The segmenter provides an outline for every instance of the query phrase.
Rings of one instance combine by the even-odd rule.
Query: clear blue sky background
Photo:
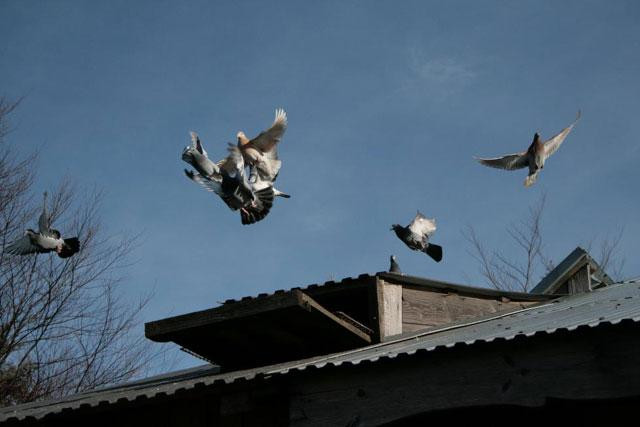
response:
[[[53,186],[62,174],[84,185],[106,188],[103,217],[109,233],[145,232],[124,286],[131,299],[155,289],[155,297],[143,315],[147,321],[210,307],[223,300],[387,269],[389,254],[396,254],[405,273],[457,282],[483,283],[460,230],[472,224],[489,247],[510,250],[504,227],[525,216],[529,205],[548,194],[543,229],[547,254],[558,262],[577,245],[625,229],[621,247],[627,277],[640,275],[639,121],[640,107],[640,3],[633,1],[414,1],[239,2],[205,1],[0,1],[0,89],[9,98],[27,96],[12,119],[16,129],[9,139],[23,153],[41,150],[36,191]],[[274,108],[283,106],[289,115],[289,127],[279,149],[284,165],[277,183],[294,198],[278,201],[267,219],[253,226],[241,226],[238,215],[184,177],[180,152],[189,141],[188,130],[198,130],[211,157],[221,157],[239,129],[252,136],[272,123]],[[525,149],[536,130],[549,137],[571,122],[580,108],[584,116],[531,189],[523,187],[524,171],[508,172],[485,168],[473,161],[473,155],[495,156]],[[439,228],[433,240],[445,247],[445,259],[440,265],[404,246],[389,229],[392,222],[406,224],[418,209],[437,218]]]

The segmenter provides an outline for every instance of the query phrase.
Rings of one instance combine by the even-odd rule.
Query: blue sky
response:
[[[3,94],[11,98],[27,96],[13,117],[12,144],[23,153],[41,151],[36,191],[52,187],[62,174],[88,188],[95,185],[107,191],[102,215],[109,234],[144,232],[126,281],[126,293],[134,298],[153,289],[156,295],[143,315],[147,321],[210,307],[222,300],[388,269],[388,255],[396,254],[405,273],[479,285],[483,283],[460,230],[472,224],[490,248],[510,250],[504,227],[525,216],[530,205],[547,194],[543,229],[547,254],[558,262],[577,245],[625,230],[621,246],[627,276],[640,276],[640,199],[638,195],[640,147],[636,137],[640,112],[640,3],[632,1],[527,1],[513,2],[437,1],[217,2],[193,1],[28,2],[0,0],[0,80]],[[236,213],[183,177],[180,155],[192,129],[198,131],[211,157],[221,157],[239,129],[252,136],[271,124],[275,107],[285,107],[290,123],[279,150],[284,164],[277,183],[294,197],[278,201],[265,221],[243,228]],[[580,108],[584,116],[557,153],[549,161],[534,188],[522,186],[526,171],[506,172],[478,166],[472,156],[495,156],[525,149],[536,130],[547,138],[570,123]],[[418,209],[439,221],[433,241],[444,246],[445,258],[440,265],[404,246],[389,229],[392,223],[406,224]]]

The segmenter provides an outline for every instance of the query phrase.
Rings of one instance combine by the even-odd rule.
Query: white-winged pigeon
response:
[[[533,141],[526,151],[494,158],[476,158],[477,161],[486,166],[508,170],[514,170],[529,167],[529,173],[525,180],[524,184],[527,188],[535,183],[539,172],[544,166],[545,162],[559,147],[573,128],[579,119],[581,115],[579,110],[575,121],[556,135],[544,142],[541,142],[539,134],[535,133]]]
[[[282,138],[287,127],[287,117],[286,112],[282,109],[276,109],[274,121],[270,128],[262,132],[250,141],[242,131],[238,132],[237,137],[237,144],[241,151],[247,165],[251,167],[255,167],[261,179],[273,182],[276,178],[281,167],[281,162],[278,157],[277,146]]]
[[[418,211],[416,216],[408,226],[404,227],[398,224],[394,224],[391,228],[396,234],[410,249],[424,252],[437,262],[442,261],[442,247],[429,242],[429,239],[436,230],[436,224],[435,219],[428,219]]]
[[[77,237],[62,239],[59,231],[51,228],[50,219],[47,212],[47,194],[45,191],[43,199],[43,210],[39,218],[38,224],[39,228],[38,233],[32,229],[27,229],[22,237],[8,245],[4,250],[8,253],[16,255],[25,255],[37,253],[46,253],[55,251],[60,258],[66,258],[70,257],[79,251],[79,241]]]

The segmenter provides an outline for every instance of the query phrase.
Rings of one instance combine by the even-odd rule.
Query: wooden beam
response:
[[[381,342],[388,337],[403,333],[402,324],[402,306],[403,290],[402,285],[387,283],[381,279],[377,279],[376,286],[378,308],[378,316],[379,334]]]
[[[342,319],[329,311],[311,297],[300,290],[293,290],[293,294],[296,298],[299,306],[308,311],[318,313],[359,337],[367,343],[372,343],[372,336],[361,330],[347,321]]]
[[[246,301],[240,301],[205,310],[146,323],[145,326],[145,336],[151,340],[163,342],[171,339],[168,335],[184,330],[212,324],[228,320],[251,316],[275,310],[291,307],[295,307],[298,303],[297,298],[291,292],[280,294],[262,298],[253,298]]]

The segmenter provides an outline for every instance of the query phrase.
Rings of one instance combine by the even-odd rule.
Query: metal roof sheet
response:
[[[250,380],[304,370],[310,367],[321,368],[328,366],[346,365],[395,357],[402,354],[410,355],[420,351],[432,351],[462,344],[470,345],[502,339],[510,340],[518,336],[531,336],[537,333],[553,333],[558,330],[573,330],[581,326],[595,327],[603,323],[616,324],[623,320],[640,321],[640,283],[628,282],[599,289],[592,292],[563,297],[513,312],[440,327],[400,336],[379,344],[339,353],[263,367],[226,373],[217,373],[210,365],[148,379],[136,382],[70,396],[62,400],[39,402],[0,409],[0,422],[13,418],[22,419],[31,417],[40,418],[46,415],[76,408],[97,406],[102,403],[114,403],[119,400],[132,401],[139,398],[152,398],[158,395],[170,395],[179,390],[185,390],[200,386],[229,384],[241,380]]]

